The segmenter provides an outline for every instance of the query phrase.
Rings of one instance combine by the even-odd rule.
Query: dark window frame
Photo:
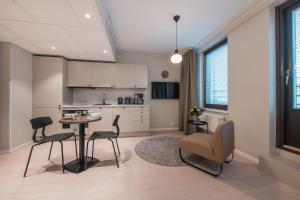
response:
[[[219,48],[225,45],[227,45],[227,38],[219,42],[205,51],[204,50],[203,56],[204,54],[203,65],[203,92],[204,96],[203,97],[204,103],[204,107],[207,108],[215,109],[219,110],[223,110],[227,111],[228,109],[228,105],[212,104],[207,104],[206,101],[206,56],[210,53]]]
[[[284,142],[284,110],[286,101],[285,96],[286,90],[284,86],[284,82],[285,62],[287,62],[288,56],[287,54],[292,52],[286,52],[290,51],[288,47],[289,43],[291,39],[288,35],[290,29],[291,23],[285,23],[286,19],[285,12],[292,10],[300,5],[300,1],[293,1],[289,0],[276,7],[275,11],[275,15],[276,21],[275,19],[276,39],[276,147],[296,154],[300,154],[299,152],[294,150],[290,148],[285,147]]]

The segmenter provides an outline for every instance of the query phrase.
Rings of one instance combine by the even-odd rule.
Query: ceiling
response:
[[[40,54],[61,55],[68,58],[93,60],[114,61],[115,57],[109,41],[105,27],[101,18],[101,14],[95,0],[0,0],[0,41],[9,42],[13,43],[26,49],[35,54]],[[86,13],[90,15],[90,18],[85,17]]]
[[[115,36],[116,45],[117,49],[122,50],[140,52],[163,53],[169,53],[174,51],[175,47],[175,23],[172,18],[176,14],[182,15],[178,25],[178,45],[180,49],[188,48],[193,46],[226,22],[245,6],[254,0],[165,0],[103,0],[103,3],[110,15]]]

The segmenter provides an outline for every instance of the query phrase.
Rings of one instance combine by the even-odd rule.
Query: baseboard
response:
[[[259,159],[252,156],[237,149],[235,149],[234,153],[240,156],[245,158],[254,163],[257,164],[259,163]]]
[[[152,131],[154,132],[157,131],[179,131],[179,127],[172,127],[170,128],[154,128],[149,130]]]
[[[15,151],[25,146],[27,146],[33,143],[32,141],[27,141],[29,142],[26,142],[22,144],[10,149],[2,150],[1,149],[0,154],[7,154]]]

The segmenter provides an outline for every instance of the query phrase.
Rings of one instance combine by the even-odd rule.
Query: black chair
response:
[[[51,118],[49,117],[37,117],[39,118],[34,118],[30,120],[34,133],[32,137],[32,139],[35,143],[31,148],[26,167],[24,174],[24,178],[26,175],[28,167],[31,157],[33,149],[35,146],[50,142],[51,142],[50,152],[49,153],[48,160],[50,160],[53,143],[54,142],[60,142],[61,146],[62,166],[62,170],[64,174],[64,160],[63,149],[63,145],[62,141],[66,140],[72,137],[74,137],[75,141],[76,159],[78,163],[78,161],[77,146],[75,133],[74,132],[54,134],[46,137],[45,132],[46,126],[50,125],[53,123]],[[37,137],[37,133],[39,129],[42,129],[40,137]]]
[[[96,131],[88,138],[86,150],[86,157],[88,154],[88,146],[90,141],[93,141],[92,150],[92,158],[93,160],[94,152],[94,141],[97,139],[107,139],[112,142],[112,144],[114,152],[116,163],[118,168],[119,168],[119,164],[115,148],[114,144],[113,139],[115,139],[118,151],[118,156],[120,156],[120,152],[118,143],[117,139],[119,136],[120,131],[118,123],[118,121],[120,117],[120,115],[116,115],[115,120],[114,118],[113,126],[116,127],[116,132],[110,131]]]

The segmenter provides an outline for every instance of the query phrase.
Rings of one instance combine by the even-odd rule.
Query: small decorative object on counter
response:
[[[199,107],[195,107],[191,109],[190,112],[193,117],[194,121],[198,121],[199,120],[199,116],[201,116],[204,111],[204,108]]]

